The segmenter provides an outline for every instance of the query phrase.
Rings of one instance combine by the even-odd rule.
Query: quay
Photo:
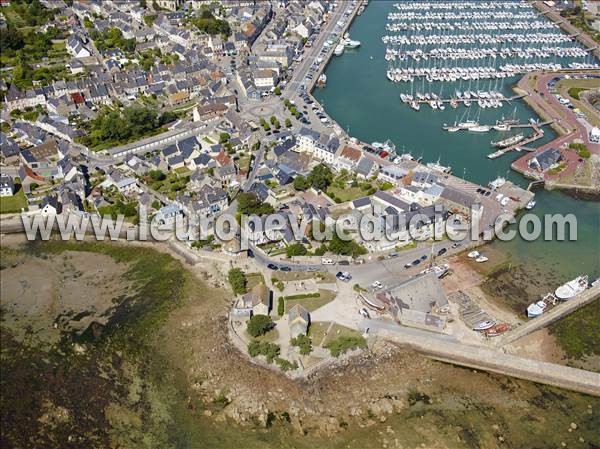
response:
[[[463,103],[469,103],[470,106],[473,102],[477,102],[481,100],[487,100],[489,99],[475,98],[466,99],[462,98],[461,99],[455,98],[457,99],[429,99],[415,100],[417,103],[426,104],[430,103],[432,101],[439,103],[450,103],[455,100],[458,104]],[[495,98],[491,100],[502,102],[510,103],[515,100],[523,98],[527,94],[518,94],[508,98]]]
[[[540,316],[532,319],[526,323],[509,331],[496,339],[495,342],[497,348],[513,342],[529,334],[545,327],[586,305],[600,298],[600,284],[589,288],[573,298],[559,304],[554,307]]]

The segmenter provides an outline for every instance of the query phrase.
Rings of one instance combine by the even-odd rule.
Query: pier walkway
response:
[[[532,125],[534,132],[532,135],[518,143],[502,149],[495,151],[497,152],[492,153],[487,156],[490,159],[495,159],[504,155],[512,151],[517,150],[525,149],[524,145],[527,145],[534,142],[541,138],[544,134],[538,125]],[[528,148],[527,151],[531,151]]]
[[[432,101],[436,101],[438,103],[450,103],[455,100],[460,106],[460,103],[469,103],[469,105],[474,102],[477,102],[481,100],[491,100],[489,99],[477,98],[463,99],[453,98],[451,99],[431,99],[413,100],[418,103],[423,104],[427,104]],[[497,99],[493,99],[496,101],[506,102],[509,103],[518,99],[522,98],[527,94],[518,94],[507,98]]]
[[[600,374],[584,370],[561,365],[534,360],[505,353],[502,349],[491,348],[464,344],[448,335],[402,326],[392,322],[384,322],[380,320],[366,319],[361,322],[361,329],[369,328],[369,332],[411,348],[433,359],[453,364],[496,373],[593,395],[600,396]]]
[[[496,346],[500,347],[515,341],[529,334],[545,327],[586,305],[600,298],[600,284],[586,290],[574,298],[556,305],[550,310],[539,317],[532,319],[526,323],[502,335],[495,340]]]

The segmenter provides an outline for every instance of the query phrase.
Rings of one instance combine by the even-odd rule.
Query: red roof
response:
[[[83,104],[85,101],[83,95],[79,92],[74,92],[76,93],[72,93],[71,96],[72,99],[75,104]]]
[[[218,155],[214,157],[215,161],[221,166],[225,166],[230,164],[231,160],[229,156],[223,151],[221,151]]]

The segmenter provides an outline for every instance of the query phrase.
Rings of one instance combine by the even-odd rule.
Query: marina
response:
[[[425,84],[426,88],[418,91],[423,95],[428,92],[444,100],[451,100],[456,91],[477,90],[475,80],[468,81],[428,83],[421,78],[418,82],[390,83],[384,78],[391,61],[385,61],[386,46],[381,40],[383,36],[390,33],[384,29],[389,12],[394,12],[392,3],[372,1],[360,18],[353,23],[349,31],[353,39],[361,40],[361,50],[333,60],[326,68],[327,88],[312,92],[315,98],[342,129],[363,142],[382,141],[388,138],[396,144],[397,159],[406,155],[428,161],[442,160],[444,166],[451,166],[454,174],[484,186],[500,175],[510,181],[526,188],[530,182],[509,168],[514,159],[511,154],[526,154],[532,145],[544,147],[556,137],[550,118],[539,120],[539,125],[545,132],[529,145],[525,138],[516,146],[523,151],[510,150],[494,159],[486,157],[492,150],[490,143],[506,139],[512,132],[532,129],[531,118],[539,119],[537,114],[519,98],[498,108],[480,108],[474,104],[469,108],[455,109],[446,101],[444,110],[434,109],[422,102],[416,103],[421,110],[417,113],[399,98],[401,94],[408,95],[412,94],[415,101],[417,88]],[[526,242],[518,237],[511,242],[493,241],[490,248],[512,255],[514,264],[524,264],[528,270],[551,274],[563,282],[576,276],[582,271],[600,275],[600,265],[597,258],[600,246],[595,236],[597,219],[600,209],[598,203],[578,200],[558,192],[538,191],[531,212],[539,216],[558,213],[577,207],[578,213],[578,242]],[[492,89],[486,88],[490,81],[479,80],[481,91],[494,90],[493,85],[497,81],[497,90],[507,98],[515,97],[513,89],[521,77],[514,76],[498,80],[492,80]],[[456,123],[476,122],[490,128],[485,132],[464,132],[466,128],[452,132],[451,139],[443,128]],[[584,60],[596,64],[592,54],[588,52],[586,58],[564,59],[563,65]],[[546,20],[536,9],[530,6],[540,22]],[[383,74],[383,78],[378,84],[374,78],[377,73]],[[561,31],[551,23],[547,29]],[[431,62],[420,60],[419,67]],[[496,123],[513,119],[512,123]]]

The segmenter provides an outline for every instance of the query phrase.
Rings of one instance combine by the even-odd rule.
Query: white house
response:
[[[13,180],[10,176],[6,175],[0,175],[0,197],[4,197],[11,196],[14,194],[14,184]]]
[[[67,42],[67,50],[73,57],[78,58],[83,58],[90,57],[91,53],[83,44],[78,37],[72,36]]]

